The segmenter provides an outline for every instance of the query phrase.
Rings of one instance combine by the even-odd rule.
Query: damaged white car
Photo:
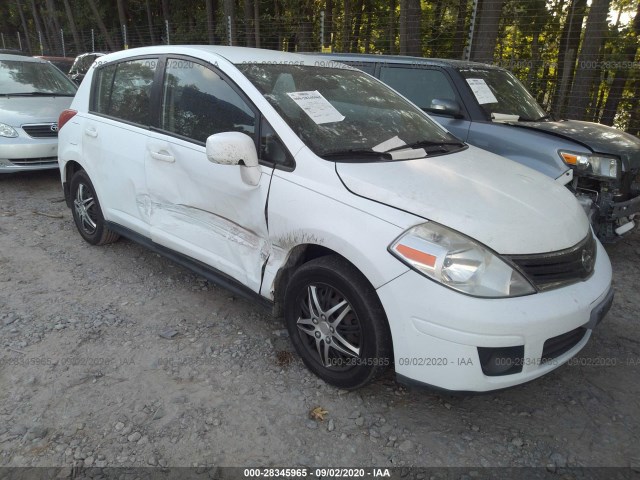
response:
[[[460,142],[413,104],[377,80],[355,69],[286,53],[233,47],[167,46],[127,50],[102,57],[88,73],[70,108],[60,116],[59,162],[64,192],[81,236],[91,244],[105,244],[126,236],[239,294],[254,298],[283,315],[293,344],[308,368],[329,383],[344,388],[362,387],[391,366],[400,381],[459,391],[485,391],[512,386],[537,378],[566,362],[584,346],[612,303],[611,266],[580,205],[567,189],[533,170]]]

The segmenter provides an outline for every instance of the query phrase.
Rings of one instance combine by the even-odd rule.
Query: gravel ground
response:
[[[63,198],[56,171],[0,176],[0,466],[270,466],[540,466],[552,471],[574,466],[640,466],[639,399],[640,335],[638,325],[640,270],[640,233],[608,249],[615,271],[616,299],[611,311],[577,361],[527,385],[497,393],[475,396],[449,396],[422,390],[409,390],[395,383],[392,374],[355,393],[329,387],[307,371],[293,352],[283,324],[264,310],[217,287],[165,259],[125,239],[105,247],[91,247],[80,238]],[[326,412],[315,419],[310,418],[310,411],[319,406]]]

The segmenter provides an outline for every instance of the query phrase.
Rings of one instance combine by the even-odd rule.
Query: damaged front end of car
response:
[[[588,216],[600,241],[604,243],[614,243],[636,228],[640,220],[640,152],[633,157],[627,156],[622,158],[610,155],[596,153],[590,154],[560,150],[559,154],[563,161],[573,169],[573,179],[568,186],[575,192],[576,197]]]

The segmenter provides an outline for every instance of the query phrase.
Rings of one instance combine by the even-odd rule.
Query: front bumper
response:
[[[630,200],[623,202],[612,203],[610,216],[615,219],[621,218],[628,217],[635,214],[640,213],[640,195]]]
[[[636,172],[629,172],[620,182],[618,186],[600,183],[582,188],[579,184],[577,197],[591,221],[599,239],[604,243],[614,243],[634,230],[638,224],[640,209],[640,174]],[[623,191],[630,193],[630,199],[619,202],[614,201],[615,196],[612,192],[617,192],[618,188]]]
[[[611,286],[612,275],[610,261],[602,246],[598,242],[598,251],[593,275],[585,281],[558,289],[517,298],[497,299],[483,299],[460,294],[436,283],[410,270],[377,290],[388,317],[393,340],[396,373],[399,378],[448,390],[481,392],[505,388],[524,383],[544,375],[566,362],[586,345],[596,324],[606,313],[612,297]],[[514,347],[522,347],[523,354],[514,373],[495,376],[485,374],[479,351],[508,350]],[[559,346],[563,342],[568,348],[551,351],[549,346]]]
[[[57,154],[58,143],[57,138],[53,139],[33,139],[26,142],[20,137],[15,139],[5,139],[0,145],[0,173],[6,173],[37,170],[52,169],[58,169]]]
[[[623,202],[602,201],[596,206],[602,214],[593,216],[593,223],[599,239],[604,243],[614,243],[623,237],[635,230],[638,225],[638,221],[640,210],[640,196],[639,196]]]

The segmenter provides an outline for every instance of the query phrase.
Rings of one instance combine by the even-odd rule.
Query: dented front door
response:
[[[270,253],[265,210],[272,169],[264,166],[258,185],[249,185],[242,180],[240,166],[215,164],[207,160],[204,143],[209,135],[226,131],[241,131],[253,137],[256,130],[256,116],[237,91],[210,67],[181,59],[165,61],[165,79],[162,90],[161,131],[151,131],[146,150],[145,169],[150,201],[151,236],[153,241],[207,264],[239,281],[255,291],[259,291],[263,266]]]
[[[150,199],[151,236],[153,241],[203,262],[229,275],[257,292],[260,286],[262,267],[269,255],[265,208],[271,174],[271,168],[262,167],[262,175],[258,186],[249,186],[241,179],[239,166],[218,165],[208,161],[203,146],[184,145],[184,141],[153,139],[148,142],[146,165],[146,176]]]

